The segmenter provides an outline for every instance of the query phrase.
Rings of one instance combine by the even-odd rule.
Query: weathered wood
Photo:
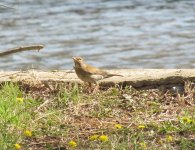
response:
[[[121,77],[117,76],[105,79],[100,81],[100,85],[108,86],[112,86],[116,84],[119,84],[124,86],[128,85],[132,85],[134,87],[155,86],[174,84],[183,84],[185,80],[186,81],[190,81],[195,82],[195,69],[121,69],[117,70],[106,70],[111,73],[115,73],[123,75],[125,77]],[[15,82],[20,81],[30,80],[35,81],[40,81],[46,83],[52,84],[53,83],[81,83],[81,80],[79,80],[74,72],[74,71],[67,70],[63,71],[54,71],[56,72],[48,71],[47,72],[41,71],[31,70],[29,71],[16,71],[0,72],[0,82],[15,81]]]
[[[38,50],[38,51],[43,48],[45,47],[42,45],[33,45],[31,46],[23,46],[11,49],[7,50],[3,52],[0,52],[0,57],[6,56],[11,54],[20,52],[25,51],[34,50]]]

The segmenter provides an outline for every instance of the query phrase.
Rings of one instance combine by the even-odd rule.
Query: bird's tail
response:
[[[117,76],[124,77],[123,75],[115,74],[107,74],[106,78],[113,77],[113,76]]]

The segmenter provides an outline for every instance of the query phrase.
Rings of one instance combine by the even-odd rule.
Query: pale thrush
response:
[[[99,69],[100,68],[97,68],[85,63],[83,59],[84,58],[78,57],[72,57],[72,60],[73,58],[75,64],[74,68],[77,75],[79,79],[80,79],[85,82],[89,83],[90,87],[92,83],[93,84],[96,84],[98,89],[98,85],[97,81],[100,80],[114,76],[119,76],[124,77],[121,75],[108,73],[107,71]]]

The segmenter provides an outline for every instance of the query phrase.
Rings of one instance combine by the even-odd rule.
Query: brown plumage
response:
[[[84,58],[78,57],[72,57],[72,60],[73,58],[75,64],[74,68],[77,75],[79,79],[80,79],[85,82],[87,82],[91,85],[93,83],[97,85],[98,85],[97,82],[99,80],[107,78],[114,76],[123,76],[121,75],[115,74],[111,74],[105,71],[87,64],[86,65],[83,59]]]

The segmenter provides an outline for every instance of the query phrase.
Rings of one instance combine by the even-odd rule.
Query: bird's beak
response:
[[[73,60],[76,60],[76,57],[72,57]]]

